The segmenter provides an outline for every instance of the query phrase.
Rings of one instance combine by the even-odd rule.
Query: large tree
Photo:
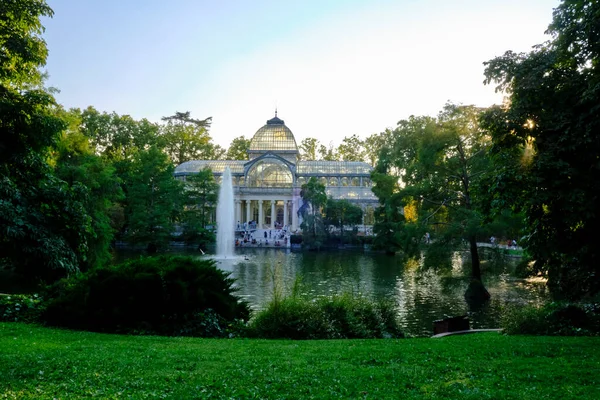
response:
[[[436,241],[427,248],[430,253],[447,253],[464,239],[468,242],[471,258],[471,272],[472,282],[468,295],[489,297],[482,285],[479,254],[477,247],[477,236],[483,228],[483,217],[475,201],[478,184],[490,167],[487,155],[490,140],[477,124],[480,110],[474,107],[448,104],[436,119],[424,117],[401,121],[394,133],[395,139],[394,146],[382,162],[388,166],[380,172],[389,172],[392,165],[399,171],[402,184],[383,192],[386,208],[382,210],[384,218],[376,228],[379,233],[382,227],[392,231],[396,246],[400,246],[402,236],[412,236],[412,241],[420,242],[423,232],[435,231]],[[392,216],[400,204],[417,214],[410,218],[405,214],[404,219],[395,220]],[[386,182],[388,189],[393,180],[375,175],[375,182],[379,185]]]
[[[189,112],[176,112],[173,116],[163,117],[162,120],[166,123],[161,128],[164,151],[168,154],[172,162],[177,165],[190,160],[199,159],[209,160],[222,158],[225,154],[225,150],[218,145],[214,144],[208,132],[211,123],[212,117],[202,120],[192,119]]]
[[[247,152],[250,146],[251,140],[246,138],[242,135],[233,139],[227,151],[226,156],[226,160],[248,160],[248,154]]]
[[[338,146],[337,151],[338,157],[343,161],[364,161],[366,154],[364,147],[364,142],[355,134],[349,137],[344,137],[342,143]]]
[[[184,203],[185,207],[181,220],[184,225],[183,233],[185,241],[189,243],[197,243],[203,247],[208,242],[214,241],[214,235],[207,229],[206,225],[211,222],[210,218],[216,208],[219,186],[215,181],[213,173],[210,169],[202,169],[197,174],[189,175],[186,180],[185,185]]]
[[[39,70],[45,63],[47,55],[46,45],[41,36],[44,29],[40,21],[41,17],[50,17],[54,14],[44,1],[36,0],[4,1],[0,7],[0,267],[8,267],[19,271],[31,278],[55,278],[66,272],[77,270],[86,252],[88,244],[86,239],[92,230],[91,219],[85,210],[84,203],[89,190],[83,185],[78,183],[71,185],[55,177],[47,162],[50,146],[54,144],[66,124],[56,113],[56,104],[52,95],[42,87],[43,75]]]
[[[173,177],[174,167],[169,161],[167,156],[157,148],[153,146],[146,150],[139,151],[134,159],[127,187],[127,203],[126,212],[127,216],[126,237],[129,242],[135,245],[144,245],[151,253],[168,246],[175,221],[180,214],[183,204],[183,183]]]
[[[323,221],[323,209],[327,201],[327,196],[325,190],[325,186],[312,176],[309,181],[301,186],[301,195],[303,203],[298,212],[302,217],[301,227],[303,234],[303,246],[312,249],[319,249],[323,243],[325,235],[325,229]]]
[[[600,219],[600,163],[598,159],[600,146],[600,1],[565,0],[555,9],[553,20],[548,29],[551,39],[526,54],[509,52],[486,63],[486,83],[496,83],[498,89],[510,97],[506,105],[493,108],[484,119],[484,126],[492,132],[496,156],[512,162],[505,172],[496,178],[500,200],[509,198],[524,211],[527,219],[528,233],[525,244],[535,263],[535,270],[547,274],[549,286],[556,295],[573,298],[600,293],[600,271],[596,237]]]
[[[327,201],[325,210],[326,222],[331,225],[333,225],[340,229],[340,243],[343,244],[344,230],[347,225],[354,227],[362,222],[363,213],[361,207],[345,199],[336,200],[330,197]]]
[[[317,160],[317,156],[320,143],[318,139],[308,137],[310,138],[304,138],[301,142],[299,147],[300,153],[302,160]]]
[[[86,195],[81,201],[91,219],[92,228],[86,235],[88,247],[82,255],[83,260],[81,267],[85,269],[107,263],[111,258],[110,245],[114,238],[114,233],[122,226],[122,218],[115,219],[114,216],[119,214],[120,206],[117,202],[122,199],[123,193],[114,168],[106,159],[94,153],[87,137],[81,131],[81,116],[78,110],[72,110],[68,112],[61,112],[64,120],[68,122],[68,127],[61,135],[52,151],[51,163],[57,176],[71,186],[82,185],[87,188]]]

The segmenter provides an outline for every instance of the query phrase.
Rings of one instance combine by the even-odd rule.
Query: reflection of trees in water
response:
[[[485,269],[483,276],[484,282],[493,297],[487,303],[467,304],[464,295],[470,274],[470,268],[464,265],[464,255],[460,252],[452,253],[451,268],[423,268],[423,258],[411,259],[372,253],[356,253],[344,251],[326,252],[291,252],[279,249],[247,249],[233,265],[220,264],[220,268],[232,272],[232,277],[237,278],[238,295],[250,303],[253,309],[259,309],[271,299],[275,289],[279,288],[283,294],[291,294],[296,278],[301,277],[303,295],[311,297],[323,296],[346,291],[359,292],[371,297],[391,298],[396,302],[402,325],[407,332],[418,335],[431,335],[433,321],[444,317],[468,314],[474,328],[495,328],[499,326],[500,314],[507,304],[542,304],[548,297],[544,282],[518,279],[512,275],[513,267],[509,262],[504,266]]]

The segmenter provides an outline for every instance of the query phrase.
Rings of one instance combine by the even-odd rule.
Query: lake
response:
[[[277,249],[249,249],[236,249],[238,256],[234,259],[216,261],[218,267],[231,273],[239,289],[238,295],[247,301],[253,309],[261,309],[272,296],[274,287],[290,294],[295,282],[299,280],[302,295],[315,297],[350,291],[371,297],[392,299],[397,305],[399,318],[406,333],[416,336],[431,336],[433,329],[433,321],[447,316],[468,315],[473,328],[499,328],[501,313],[506,306],[529,304],[542,304],[550,298],[544,281],[517,279],[512,274],[514,263],[509,261],[493,268],[484,263],[482,269],[484,283],[492,297],[490,301],[477,305],[468,305],[463,296],[469,281],[469,271],[462,261],[465,254],[455,252],[451,268],[440,270],[422,268],[422,262],[404,260],[399,256],[392,256],[376,253],[343,250],[337,251],[306,252]],[[194,252],[182,250],[177,253],[206,257]],[[127,258],[129,253],[120,253],[120,258]]]

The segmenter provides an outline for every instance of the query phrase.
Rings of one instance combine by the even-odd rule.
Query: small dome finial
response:
[[[275,108],[275,117],[277,117],[277,108]]]

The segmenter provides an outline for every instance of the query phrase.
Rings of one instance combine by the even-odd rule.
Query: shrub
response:
[[[49,289],[49,300],[47,308],[42,317],[48,324],[101,332],[142,333],[172,335],[207,336],[223,336],[227,334],[227,326],[238,319],[245,320],[249,319],[249,307],[235,296],[234,282],[227,273],[216,268],[213,260],[202,260],[189,257],[159,256],[130,260],[118,265],[94,269],[78,276],[60,281]]]
[[[26,295],[13,294],[9,295],[0,295],[0,321],[11,322],[34,322],[38,319],[43,307],[42,298],[36,294]]]
[[[600,334],[600,305],[596,304],[576,304],[556,302],[547,304],[542,307],[538,308],[531,306],[510,308],[503,315],[501,324],[505,333],[510,334],[548,335],[573,336],[596,335]]]
[[[314,301],[295,296],[287,297],[282,299],[276,298],[267,305],[266,309],[258,313],[249,325],[249,334],[256,337],[265,338],[312,339],[365,338],[379,338],[402,337],[402,333],[398,323],[393,305],[382,301],[372,301],[361,296],[355,296],[348,294],[321,298]]]

